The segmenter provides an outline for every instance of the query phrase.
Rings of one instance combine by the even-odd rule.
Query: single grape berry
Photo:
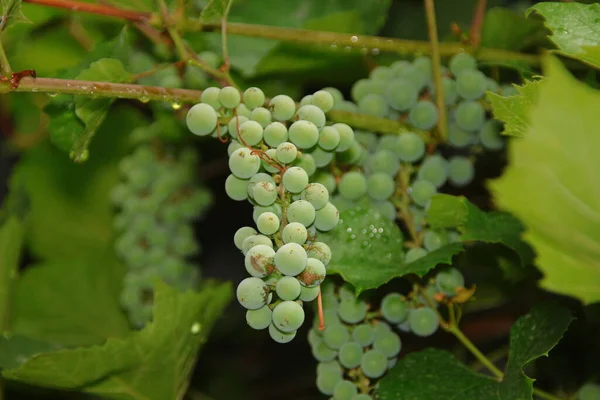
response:
[[[381,305],[381,311],[384,318],[392,324],[396,324],[401,323],[407,319],[408,313],[408,308],[405,300],[403,296],[398,293],[390,293],[383,298]]]
[[[223,107],[227,108],[232,109],[236,107],[240,104],[241,98],[239,91],[235,88],[231,86],[228,86],[221,89],[219,93],[219,97],[218,98]]]
[[[302,246],[296,243],[289,243],[280,247],[277,251],[274,257],[275,264],[277,268],[282,274],[290,276],[295,276],[301,273],[306,267],[308,258],[306,252]]]
[[[464,287],[464,278],[462,274],[458,269],[454,268],[450,268],[440,272],[436,277],[436,285],[438,290],[443,293],[449,296],[456,295],[458,288]]]
[[[298,147],[302,149],[307,149],[312,147],[317,144],[319,137],[319,132],[318,128],[315,124],[310,121],[304,120],[300,120],[295,122],[290,126],[288,131],[289,139],[294,144]]]
[[[269,107],[271,110],[273,118],[278,121],[285,121],[291,119],[294,115],[296,111],[296,106],[294,100],[288,96],[284,95],[277,95],[270,100]]]
[[[278,329],[277,328],[273,323],[271,323],[268,328],[271,338],[278,343],[284,344],[290,342],[294,339],[296,335],[296,331],[286,332],[284,332]]]
[[[387,369],[388,362],[387,357],[380,352],[376,350],[370,350],[362,355],[360,367],[364,374],[368,377],[374,379],[381,377]]]
[[[439,325],[439,321],[438,317],[436,313],[433,309],[426,307],[415,309],[410,311],[408,319],[408,323],[410,328],[412,332],[418,336],[424,337],[429,336],[434,333],[438,329]]]
[[[248,325],[252,328],[256,330],[260,330],[265,329],[271,324],[272,318],[272,311],[268,306],[264,306],[256,310],[246,310],[246,321]]]
[[[237,299],[242,306],[250,310],[256,310],[266,305],[269,293],[268,287],[261,279],[254,277],[249,277],[240,282],[237,288]]]
[[[244,103],[248,109],[252,110],[263,105],[265,101],[265,96],[262,90],[256,87],[250,87],[245,91],[243,95],[243,99]]]
[[[253,247],[249,249],[245,256],[245,266],[248,273],[255,277],[262,278],[271,274],[274,269],[274,258],[275,252],[271,247],[262,244]]]
[[[401,135],[396,139],[396,143],[393,149],[402,161],[406,162],[413,163],[417,161],[422,158],[425,153],[425,144],[422,138],[416,134],[409,132]]]
[[[305,170],[299,167],[292,167],[287,169],[283,175],[282,180],[284,186],[286,190],[292,193],[299,193],[303,191],[306,187],[308,185],[309,179],[308,175]]]
[[[189,130],[196,135],[203,136],[207,135],[213,132],[217,125],[218,118],[214,108],[207,104],[200,103],[191,107],[186,116],[186,122]]]
[[[320,108],[325,113],[329,111],[333,108],[334,104],[334,98],[330,92],[325,90],[321,90],[314,93],[311,98],[311,103],[316,106]],[[341,93],[338,95],[341,96]]]
[[[293,301],[287,301],[287,300],[278,304],[273,310],[272,318],[273,320],[273,325],[280,331],[288,333],[296,331],[304,323],[305,316],[303,308],[297,303]]]
[[[283,142],[277,146],[276,153],[277,160],[283,164],[288,164],[293,162],[296,158],[298,153],[298,149],[293,143],[287,142]]]
[[[302,200],[295,200],[288,208],[287,217],[289,222],[298,222],[302,224],[306,227],[312,225],[315,220],[316,214],[315,208],[308,201]]]
[[[295,300],[300,296],[301,290],[301,285],[299,281],[295,277],[285,276],[278,280],[276,287],[276,292],[280,299],[285,300],[291,301]]]
[[[409,192],[411,197],[415,203],[423,207],[428,204],[429,200],[437,193],[436,187],[430,182],[426,180],[416,180],[412,185]]]

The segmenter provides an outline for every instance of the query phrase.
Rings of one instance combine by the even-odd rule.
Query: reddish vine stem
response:
[[[323,306],[322,301],[322,293],[320,287],[317,299],[318,310],[319,322],[319,330],[322,331],[325,329],[324,316]]]
[[[153,13],[126,10],[114,7],[103,5],[70,0],[25,0],[29,3],[43,5],[53,7],[69,9],[75,11],[79,11],[101,15],[109,16],[139,22],[145,22],[151,19]]]
[[[474,48],[477,49],[481,43],[481,33],[485,16],[485,12],[487,5],[487,0],[478,0],[473,16],[470,32],[471,43]]]

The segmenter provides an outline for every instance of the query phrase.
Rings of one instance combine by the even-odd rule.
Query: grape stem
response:
[[[322,294],[321,289],[319,286],[319,291],[317,299],[318,312],[319,320],[319,330],[322,331],[325,329],[324,318],[323,306],[322,301]]]
[[[0,35],[0,64],[2,75],[6,77],[10,77],[12,74],[12,70],[6,54],[4,48],[2,41],[2,37]]]
[[[422,238],[417,231],[412,217],[411,216],[409,211],[410,199],[408,192],[411,170],[411,166],[407,164],[402,164],[396,180],[397,184],[397,192],[394,200],[394,204],[398,210],[399,216],[405,224],[407,229],[408,229],[413,247],[420,247]]]
[[[471,43],[474,48],[477,49],[481,43],[481,33],[483,25],[485,15],[485,11],[487,6],[487,0],[478,0],[475,9],[471,25],[470,34]]]

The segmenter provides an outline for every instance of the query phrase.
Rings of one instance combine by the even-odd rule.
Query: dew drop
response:
[[[59,93],[53,92],[49,93],[47,93],[48,96],[52,98],[56,97],[58,94]]]
[[[171,108],[174,110],[178,110],[182,108],[182,103],[178,101],[175,101],[171,103]]]
[[[352,43],[354,43],[358,42],[358,37],[356,36],[352,36],[350,40],[351,40]]]
[[[374,55],[378,55],[380,52],[381,51],[377,48],[373,48],[372,50],[371,48],[371,54]]]
[[[195,322],[191,327],[190,332],[195,335],[199,333],[200,333],[201,329],[201,325],[199,322]]]
[[[139,99],[140,102],[144,103],[148,103],[150,99],[148,96],[144,95],[142,95]]]

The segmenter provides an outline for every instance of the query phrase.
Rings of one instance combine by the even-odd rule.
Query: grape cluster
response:
[[[248,201],[254,206],[253,217],[256,227],[242,227],[235,234],[234,243],[244,253],[246,270],[251,275],[237,286],[237,299],[247,309],[246,320],[253,329],[267,329],[274,340],[280,343],[290,342],[306,318],[302,304],[316,298],[326,274],[326,267],[332,257],[328,245],[318,241],[318,233],[333,230],[339,221],[339,211],[329,200],[329,189],[312,178],[317,168],[327,165],[335,158],[348,160],[355,157],[353,148],[361,150],[351,127],[344,124],[327,125],[326,113],[334,106],[334,98],[328,91],[318,91],[297,108],[296,103],[287,95],[278,95],[267,101],[261,89],[252,87],[240,94],[234,87],[217,88],[211,87],[202,92],[201,103],[194,105],[187,114],[187,125],[192,133],[202,136],[210,135],[231,140],[228,149],[230,174],[224,183],[227,196],[237,201]]]
[[[126,310],[133,325],[141,327],[150,319],[152,308],[152,289],[156,278],[182,290],[194,288],[198,280],[198,268],[188,260],[199,253],[199,246],[195,239],[192,222],[205,212],[211,201],[210,192],[196,184],[194,170],[198,162],[196,153],[190,149],[178,150],[166,148],[161,142],[138,144],[132,154],[121,160],[120,169],[122,180],[111,192],[112,200],[118,210],[114,218],[114,226],[118,234],[115,244],[116,253],[123,261],[127,269],[120,300],[122,307]]]
[[[464,278],[457,269],[451,268],[437,274],[427,286],[406,296],[396,293],[390,293],[383,298],[379,310],[370,311],[369,306],[365,301],[355,298],[354,294],[348,286],[337,288],[329,282],[322,285],[323,302],[324,330],[319,330],[319,321],[316,317],[313,326],[309,332],[308,339],[313,355],[318,362],[316,384],[320,392],[337,400],[366,400],[373,399],[372,394],[380,378],[395,365],[403,344],[397,331],[409,332],[422,337],[431,336],[439,327],[439,316],[434,308],[438,303],[458,294],[464,285]]]

